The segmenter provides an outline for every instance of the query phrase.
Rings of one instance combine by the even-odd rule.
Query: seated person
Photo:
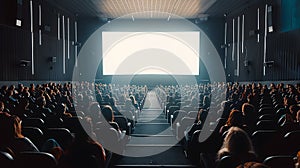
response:
[[[252,143],[247,133],[241,129],[237,127],[231,127],[228,131],[228,132],[223,142],[223,144],[221,148],[218,152],[217,160],[218,164],[217,163],[218,167],[228,167],[228,165],[223,165],[225,164],[221,162],[221,159],[225,156],[231,156],[230,163],[230,167],[235,167],[246,162],[252,161],[256,161],[256,156],[254,152]],[[225,163],[228,164],[228,162]]]
[[[230,113],[230,114],[227,120],[225,125],[221,127],[219,132],[221,136],[229,129],[234,126],[234,127],[238,127],[244,129],[246,129],[247,128],[245,124],[244,123],[244,119],[241,111],[237,110],[232,110]]]
[[[107,105],[105,105],[102,109],[101,111],[104,118],[110,125],[110,126],[114,128],[120,133],[121,133],[121,130],[118,124],[119,123],[114,122],[114,114],[112,109],[111,106]]]
[[[96,136],[95,135],[92,130],[92,122],[91,118],[85,117],[81,123],[82,124],[82,128],[76,131],[74,140],[70,147],[65,151],[58,164],[58,168],[79,168],[86,167],[97,168],[101,168],[105,167],[106,163],[106,156],[105,151],[102,146],[102,145],[97,142],[90,137],[92,137]]]
[[[0,116],[0,134],[2,135],[0,139],[0,147],[3,148],[9,148],[16,154],[21,152],[30,151],[36,152],[39,150],[38,149],[28,138],[23,136],[21,132],[21,121],[19,117],[10,115],[7,113],[1,113]]]
[[[13,155],[17,154],[21,152],[39,152],[39,150],[30,140],[30,139],[22,135],[21,131],[22,129],[21,125],[21,121],[19,117],[12,115],[7,114],[9,113],[0,113],[0,134],[5,136],[0,137],[0,149],[7,149],[9,150],[11,155]],[[47,152],[52,154],[57,158],[59,158],[59,153],[63,152],[62,151],[62,150],[57,142],[53,139],[49,139],[43,144],[42,149],[43,152]]]

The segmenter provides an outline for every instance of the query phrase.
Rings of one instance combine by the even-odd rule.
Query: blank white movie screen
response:
[[[178,75],[199,75],[199,62],[200,32],[194,31],[196,32],[102,32],[102,41],[103,75],[134,75],[155,74]]]

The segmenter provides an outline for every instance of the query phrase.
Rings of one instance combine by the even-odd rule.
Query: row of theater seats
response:
[[[284,117],[288,110],[284,105],[282,96],[277,94],[262,94],[257,101],[256,107],[257,111],[257,121],[254,129],[249,132],[249,135],[253,144],[255,152],[257,156],[257,160],[264,163],[272,168],[286,167],[287,168],[294,168],[294,162],[293,158],[300,149],[300,125],[292,124],[294,123],[284,122],[287,119]],[[212,167],[216,166],[216,163],[210,164],[215,161],[215,156],[218,150],[221,148],[226,132],[222,135],[220,135],[220,128],[226,123],[227,119],[226,115],[216,119],[208,115],[216,112],[217,113],[219,109],[215,109],[215,105],[202,111],[206,114],[204,120],[205,122],[209,122],[207,130],[211,131],[211,136],[203,142],[199,142],[199,136],[203,130],[200,129],[195,131],[189,141],[185,141],[185,136],[187,136],[186,130],[196,121],[198,112],[201,107],[195,107],[189,105],[191,101],[187,100],[178,99],[170,106],[168,106],[169,102],[163,102],[165,109],[164,109],[166,117],[174,130],[177,139],[182,142],[187,155],[191,160],[195,161],[208,162],[205,167]],[[231,157],[229,156],[222,159],[220,167],[232,167]],[[211,156],[205,161],[200,156],[204,154]],[[212,104],[222,103],[211,99]]]
[[[0,159],[1,167],[8,168],[28,167],[33,168],[42,168],[40,167],[47,168],[52,168],[56,167],[57,163],[57,162],[53,155],[50,154],[45,152],[22,152],[19,154],[14,158],[9,153],[0,151]]]

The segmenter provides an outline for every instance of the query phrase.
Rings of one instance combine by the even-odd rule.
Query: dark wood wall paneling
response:
[[[31,64],[26,67],[20,67],[20,60],[31,60],[31,44],[30,21],[30,0],[22,0],[22,26],[20,27],[15,26],[16,20],[16,12],[17,0],[2,0],[0,8],[1,14],[10,17],[0,17],[0,56],[1,60],[0,67],[0,80],[5,81],[34,80],[71,80],[75,61],[74,52],[75,48],[73,44],[74,38],[74,29],[75,15],[62,9],[55,7],[44,1],[33,1],[34,25],[34,52],[35,74],[31,75]],[[62,45],[63,47],[62,32],[62,15],[66,16],[65,17],[66,48],[67,46],[67,19],[69,16],[70,22],[70,59],[66,60],[66,74],[63,74],[63,57],[62,59],[63,52]],[[59,12],[61,20],[60,21],[61,25],[60,29],[61,35],[61,40],[58,40],[57,35],[57,17]],[[40,3],[42,6],[42,26],[38,26],[38,7]],[[42,29],[42,45],[39,45],[39,35],[38,30]],[[54,63],[50,62],[50,57],[56,57],[56,62]],[[67,47],[66,49],[66,58],[67,58]]]
[[[228,41],[230,44],[228,51],[227,63],[228,67],[227,70],[228,80],[235,81],[264,81],[262,80],[270,81],[293,80],[300,80],[300,50],[298,46],[300,42],[300,29],[287,32],[281,32],[281,0],[275,0],[273,1],[260,1],[259,4],[254,5],[234,14],[228,16],[226,20],[228,23]],[[234,75],[234,69],[236,69],[236,47],[235,50],[235,59],[233,62],[231,58],[232,50],[232,19],[235,18],[235,43],[237,40],[237,19],[239,15],[241,18],[241,24],[243,13],[245,16],[245,54],[240,54],[240,74],[238,77]],[[272,17],[274,32],[268,33],[267,40],[267,61],[274,61],[274,66],[266,68],[266,76],[263,75],[263,66],[264,28],[264,23],[265,7],[266,3],[273,6]],[[249,35],[250,31],[256,30],[257,26],[257,8],[260,8],[260,41],[258,44],[256,35]],[[248,58],[249,64],[245,67],[244,62],[246,58]]]

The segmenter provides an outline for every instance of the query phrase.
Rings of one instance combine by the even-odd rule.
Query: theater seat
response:
[[[14,159],[10,154],[6,152],[0,151],[0,159],[1,167],[9,168],[13,168],[13,163]]]
[[[130,135],[131,133],[132,128],[131,127],[131,123],[123,116],[117,115],[119,116],[114,116],[114,121],[117,122],[117,123],[122,131],[124,131],[122,130],[126,131],[126,135]]]
[[[289,156],[270,156],[265,159],[263,163],[270,167],[271,168],[294,168],[295,166],[294,167],[294,162],[293,157]]]
[[[256,126],[256,130],[277,130],[278,127],[276,122],[272,120],[261,120],[257,122]]]
[[[22,152],[16,156],[15,163],[17,168],[19,167],[30,168],[55,168],[57,164],[57,162],[53,155],[43,152]]]
[[[296,131],[292,131],[288,133],[284,136],[284,141],[286,152],[286,154],[291,155],[295,155],[300,149],[300,130]]]
[[[49,128],[48,130],[47,128],[46,135],[47,138],[45,139],[55,139],[62,148],[65,149],[71,144],[73,140],[73,136],[69,130],[65,128]]]
[[[64,128],[67,128],[70,132],[75,133],[76,133],[77,130],[81,130],[82,128],[80,121],[81,119],[82,121],[82,117],[78,116],[74,116],[76,117],[68,117],[64,118],[63,122]]]
[[[277,131],[273,130],[258,130],[253,133],[251,138],[253,143],[254,149],[257,155],[259,160],[262,161],[268,156],[277,155],[281,153],[284,147],[283,146],[283,139],[282,137]]]
[[[27,137],[40,149],[41,145],[42,146],[45,139],[44,140],[44,135],[42,131],[39,128],[35,127],[22,127],[22,134]]]
[[[24,119],[22,122],[22,127],[36,127],[42,130],[44,130],[45,126],[45,125],[44,121],[40,118],[26,118],[28,119]]]

